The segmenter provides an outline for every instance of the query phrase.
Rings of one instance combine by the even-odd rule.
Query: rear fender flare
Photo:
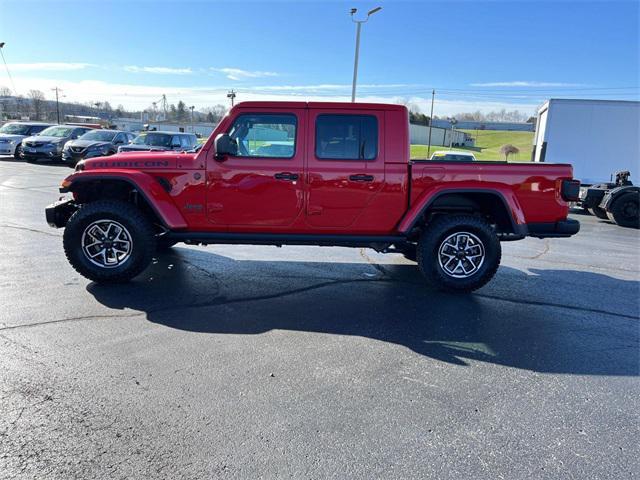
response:
[[[514,233],[521,233],[526,227],[526,223],[524,213],[515,195],[511,190],[503,189],[478,189],[456,188],[445,188],[428,192],[418,199],[409,209],[401,221],[398,228],[401,233],[408,234],[417,224],[426,212],[438,198],[450,194],[457,194],[480,193],[492,195],[498,198],[502,203],[507,213]]]
[[[71,175],[64,180],[67,186],[60,189],[61,193],[72,192],[81,184],[94,181],[104,181],[113,180],[126,182],[142,196],[166,228],[173,230],[187,228],[187,223],[179,210],[176,206],[168,192],[163,188],[162,184],[149,174],[142,172],[129,171],[123,172],[102,172],[98,171],[92,172],[83,171]]]
[[[640,193],[640,186],[632,185],[627,185],[614,188],[610,191],[606,192],[600,204],[600,208],[603,208],[608,211],[611,207],[614,202],[621,196],[628,193]]]

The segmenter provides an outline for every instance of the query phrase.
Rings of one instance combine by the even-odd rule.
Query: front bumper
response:
[[[79,161],[92,158],[106,156],[109,154],[103,152],[99,150],[95,151],[87,151],[85,150],[79,153],[77,153],[67,150],[63,150],[62,155],[62,161],[70,166],[75,166]]]
[[[45,215],[47,223],[54,228],[61,228],[65,226],[71,216],[78,208],[78,206],[73,199],[62,199],[45,207]]]
[[[48,149],[40,147],[22,147],[21,157],[27,159],[42,159],[59,160],[62,158],[61,153],[55,149]]]
[[[580,224],[577,220],[571,219],[564,220],[553,223],[531,223],[527,225],[528,236],[539,238],[559,238],[572,236],[578,233],[580,229]]]

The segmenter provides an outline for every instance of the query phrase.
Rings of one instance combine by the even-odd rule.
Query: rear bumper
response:
[[[553,223],[535,223],[527,224],[527,235],[538,238],[569,237],[578,233],[580,229],[580,224],[577,220],[569,219]]]
[[[6,143],[1,143],[0,146],[0,155],[14,155],[15,150],[15,146],[14,144]]]

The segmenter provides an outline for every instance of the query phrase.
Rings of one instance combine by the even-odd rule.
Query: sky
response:
[[[350,100],[356,28],[349,15],[350,7],[357,7],[356,19],[363,19],[372,7],[383,6],[362,27],[358,89],[358,101],[409,102],[429,114],[432,88],[435,92],[435,115],[445,116],[467,111],[519,110],[530,115],[547,98],[639,99],[640,2],[533,1],[347,1],[175,1],[161,0],[63,1],[0,0],[0,40],[12,80],[0,64],[0,83],[25,96],[30,89],[40,89],[51,100],[54,86],[61,87],[65,101],[108,101],[115,107],[120,104],[130,109],[146,109],[164,94],[170,104],[182,100],[198,109],[228,103],[227,92],[234,88],[238,100]]]

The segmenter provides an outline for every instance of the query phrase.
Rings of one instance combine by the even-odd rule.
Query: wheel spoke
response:
[[[128,260],[131,255],[133,245],[131,236],[125,227],[118,222],[105,219],[96,221],[91,224],[85,229],[81,239],[82,249],[87,259],[99,267],[108,268],[118,267]]]
[[[443,240],[438,251],[438,260],[441,268],[446,274],[455,278],[466,278],[472,276],[482,267],[485,257],[485,253],[484,246],[479,238],[475,234],[459,231],[450,235]]]

